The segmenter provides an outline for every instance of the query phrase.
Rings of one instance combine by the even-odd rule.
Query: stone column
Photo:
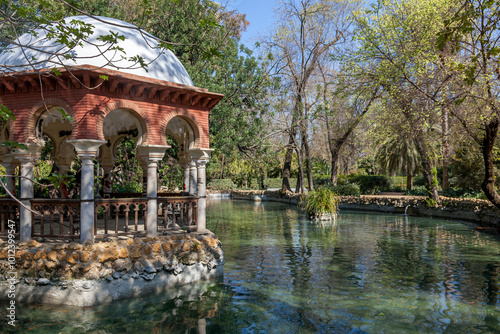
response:
[[[214,149],[204,148],[202,149],[196,149],[192,151],[192,155],[193,159],[196,163],[197,167],[197,187],[198,205],[197,224],[198,228],[197,231],[201,233],[206,233],[206,165],[210,158],[211,153]]]
[[[198,229],[197,231],[202,233],[206,231],[206,165],[208,162],[208,160],[200,159],[196,159],[197,169],[197,186],[198,206],[197,223]]]
[[[28,150],[22,149],[17,149],[13,155],[21,164],[21,170],[20,189],[19,200],[24,204],[20,208],[20,242],[26,242],[31,240],[32,221],[31,204],[31,200],[34,196],[33,173],[34,162],[38,158],[42,148],[42,146],[34,144],[26,144]]]
[[[188,162],[189,170],[189,195],[196,196],[197,192],[197,169],[196,162],[192,160]]]
[[[94,239],[94,210],[94,164],[93,160],[96,158],[98,150],[101,145],[106,143],[106,141],[89,139],[78,139],[76,140],[69,140],[66,142],[73,144],[79,157],[82,161],[81,174],[81,191],[80,196],[81,200],[80,209],[80,228],[81,232],[80,239],[81,243],[89,242],[93,243]]]
[[[165,145],[140,145],[138,148],[138,153],[140,156],[141,160],[147,163],[147,195],[148,201],[146,222],[147,226],[147,235],[150,237],[157,235],[158,208],[157,203],[157,163],[162,159],[165,154],[165,151],[171,146]]]
[[[187,162],[181,165],[183,168],[184,174],[184,178],[183,191],[185,192],[189,192],[190,188],[190,167],[188,163]]]
[[[197,323],[197,334],[206,334],[206,320],[204,317],[203,319],[199,319]]]

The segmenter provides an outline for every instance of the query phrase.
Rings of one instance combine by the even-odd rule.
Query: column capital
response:
[[[92,160],[96,157],[98,149],[102,145],[107,142],[102,140],[86,139],[77,139],[75,140],[67,140],[67,144],[68,143],[72,144],[75,148],[78,155],[82,160]]]
[[[214,150],[215,149],[207,148],[195,148],[197,149],[193,149],[189,150],[189,155],[190,155],[192,159],[204,159],[209,160],[211,156],[211,154]]]
[[[210,161],[207,159],[198,159],[194,160],[196,163],[197,168],[205,168],[207,164]]]
[[[164,156],[167,149],[171,148],[171,146],[167,145],[138,145],[137,148],[139,160],[141,160],[145,162],[146,163],[151,163],[155,162],[155,163],[163,159]]]
[[[190,161],[188,161],[187,164],[189,167],[189,168],[193,169],[191,168],[196,168],[197,166],[196,161],[192,160]]]

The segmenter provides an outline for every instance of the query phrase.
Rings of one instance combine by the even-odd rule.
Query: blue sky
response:
[[[274,10],[278,5],[277,0],[230,0],[228,5],[229,9],[236,9],[238,12],[246,14],[246,18],[251,24],[247,27],[247,31],[243,33],[241,41],[244,44],[249,47],[253,47],[259,35],[265,35],[269,32],[273,25]]]

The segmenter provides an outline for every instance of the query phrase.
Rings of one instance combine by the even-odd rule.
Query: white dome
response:
[[[193,86],[192,80],[183,66],[177,58],[171,51],[158,49],[158,42],[150,35],[137,29],[134,25],[115,19],[103,17],[93,18],[86,16],[65,17],[65,21],[68,25],[73,20],[78,20],[94,26],[92,35],[70,50],[56,41],[57,37],[51,39],[47,38],[47,31],[43,29],[36,29],[34,34],[25,34],[19,37],[16,42],[21,46],[10,45],[0,55],[0,72],[25,71],[59,67],[63,64],[69,66],[76,67],[84,65],[96,66],[145,77],[186,85]],[[110,50],[110,44],[98,40],[98,36],[109,35],[110,31],[126,38],[117,44],[125,53],[115,50]],[[128,58],[141,55],[147,65],[146,69],[142,68],[138,63]],[[74,54],[74,59],[65,59],[64,54]],[[28,60],[35,64],[30,66]]]

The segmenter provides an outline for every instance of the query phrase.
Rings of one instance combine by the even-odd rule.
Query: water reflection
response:
[[[294,331],[329,331],[360,330],[368,332],[440,332],[445,331],[500,332],[499,317],[499,282],[500,244],[498,238],[480,233],[460,223],[416,217],[342,212],[338,217],[336,225],[328,226],[308,222],[292,207],[265,202],[265,212],[248,211],[246,207],[254,204],[242,202],[218,203],[211,215],[210,219],[226,219],[232,226],[220,236],[224,243],[227,258],[225,283],[235,289],[246,291],[248,302],[253,303],[251,296],[259,295],[259,305],[269,313],[260,323],[269,323],[267,318],[290,324]],[[245,213],[238,217],[237,211]]]
[[[174,296],[151,296],[88,309],[60,307],[25,307],[20,310],[21,332],[40,333],[283,333],[364,333],[442,333],[500,333],[500,280],[500,241],[497,237],[480,233],[460,223],[416,217],[348,212],[340,212],[336,224],[321,224],[308,221],[294,207],[282,204],[238,201],[208,202],[208,226],[219,235],[226,254],[225,276],[222,281],[202,285],[198,284],[176,291]],[[0,333],[6,329],[3,317],[0,321]]]

